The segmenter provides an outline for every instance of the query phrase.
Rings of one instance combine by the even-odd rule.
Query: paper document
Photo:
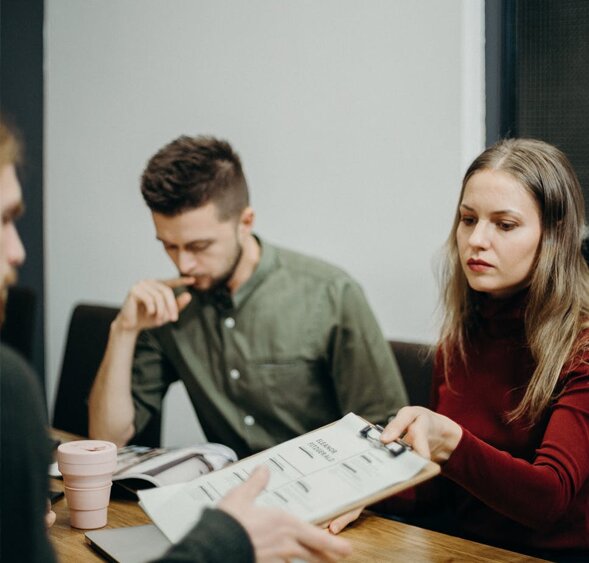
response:
[[[246,480],[256,466],[265,465],[270,469],[271,477],[267,487],[258,497],[256,504],[279,507],[309,522],[323,523],[351,509],[387,496],[386,492],[394,485],[411,479],[427,466],[429,470],[428,479],[440,470],[436,465],[408,450],[396,456],[379,445],[378,440],[368,440],[359,434],[368,422],[351,412],[338,421],[269,449],[177,487],[170,493],[163,487],[139,492],[142,507],[171,542],[176,543],[193,527],[205,507],[214,505],[232,488]]]
[[[238,457],[233,450],[221,444],[213,443],[205,443],[196,445],[177,448],[155,448],[133,445],[126,446],[117,450],[117,466],[113,474],[113,481],[134,492],[141,489],[189,482],[202,475],[219,469],[236,461]]]

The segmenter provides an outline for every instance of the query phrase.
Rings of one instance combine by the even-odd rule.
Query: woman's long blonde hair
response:
[[[446,243],[442,277],[442,296],[443,314],[440,344],[444,366],[449,367],[456,352],[465,360],[465,344],[476,325],[473,305],[474,291],[470,289],[460,263],[456,239],[456,231],[460,220],[459,207],[468,180],[477,172],[484,170],[498,170],[509,174],[521,184],[538,202],[541,217],[542,233],[537,255],[533,264],[529,295],[525,313],[525,328],[527,341],[536,366],[521,402],[508,416],[508,420],[524,419],[531,424],[538,420],[551,401],[562,369],[566,362],[580,352],[578,340],[580,331],[587,326],[589,315],[589,269],[582,255],[581,248],[585,227],[585,212],[583,194],[577,177],[567,157],[555,147],[544,142],[530,139],[510,139],[501,141],[486,150],[474,160],[465,174],[452,230]]]

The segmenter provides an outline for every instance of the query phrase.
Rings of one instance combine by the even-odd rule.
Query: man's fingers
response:
[[[132,331],[137,332],[146,328],[151,328],[155,326],[161,326],[169,322],[176,322],[179,317],[179,313],[187,306],[191,299],[190,293],[185,291],[176,296],[173,288],[194,284],[194,278],[189,276],[183,276],[173,279],[160,281],[151,279],[139,281],[131,288],[117,317],[117,327],[125,331]]]
[[[177,320],[177,304],[172,290],[159,282],[142,282],[141,287],[145,294],[149,295],[155,308],[150,314],[147,308],[149,314],[154,317],[155,321],[160,324],[173,320]]]
[[[192,297],[190,293],[186,291],[186,292],[181,293],[176,299],[178,310],[180,312],[185,309],[185,307],[189,304],[192,299]]]
[[[351,544],[346,540],[340,537],[336,537],[325,530],[321,529],[316,526],[297,519],[291,515],[282,514],[277,517],[277,526],[282,517],[281,525],[290,531],[290,548],[286,545],[282,545],[282,555],[288,557],[289,559],[294,557],[311,562],[317,561],[328,562],[336,561],[350,554],[352,550]]]
[[[152,294],[145,285],[139,285],[134,287],[131,293],[131,300],[129,300],[130,306],[134,308],[141,304],[144,308],[146,313],[151,316],[155,316],[157,312],[156,302]]]
[[[226,499],[223,499],[219,505],[222,509],[226,503],[223,501],[225,500],[232,505],[236,502],[244,505],[253,504],[254,500],[264,489],[268,483],[270,475],[267,466],[257,466],[246,481],[242,484],[235,488],[227,494]]]
[[[301,558],[307,563],[335,563],[346,557],[350,554],[351,550],[344,552],[340,551],[336,552],[332,550],[328,552],[308,548],[306,557]]]
[[[146,312],[150,317],[154,317],[159,323],[170,320],[175,321],[178,317],[178,305],[176,297],[171,288],[161,282],[152,280],[146,280],[137,284],[132,290],[132,294],[136,302],[144,307]]]
[[[171,321],[175,321],[178,320],[178,315],[188,304],[191,300],[191,294],[185,291],[177,295],[170,289],[188,286],[194,284],[195,278],[187,276],[182,276],[182,277],[165,280],[156,283],[158,283],[163,291],[166,301]]]
[[[191,276],[181,276],[181,277],[164,280],[162,280],[162,283],[171,288],[175,288],[185,286],[190,286],[194,284],[195,278]]]
[[[281,540],[279,549],[280,553],[280,560],[284,559],[285,562],[290,562],[292,558],[297,561],[303,561],[306,563],[314,563],[317,561],[324,561],[313,556],[312,550],[310,550],[300,542],[298,538],[294,537],[287,537]]]
[[[301,532],[299,537],[299,541],[306,546],[309,550],[327,555],[331,554],[337,557],[344,557],[350,554],[352,549],[350,543],[346,540],[326,532],[326,531],[306,523],[302,523]]]
[[[52,510],[50,502],[48,500],[48,507],[45,516],[45,522],[46,528],[48,528],[52,527],[56,520],[56,513]]]
[[[253,502],[257,496],[261,493],[269,482],[270,474],[269,469],[265,466],[257,466],[247,480],[242,486],[241,494],[243,495],[241,499]]]
[[[177,298],[172,289],[162,284],[158,284],[157,288],[161,295],[165,303],[166,310],[168,318],[173,321],[177,321],[179,311],[177,302]]]

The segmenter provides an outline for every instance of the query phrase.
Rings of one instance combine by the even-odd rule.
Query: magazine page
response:
[[[269,467],[271,476],[268,486],[257,499],[257,504],[280,507],[310,522],[322,523],[353,508],[384,498],[394,485],[409,481],[427,467],[427,479],[439,471],[438,466],[408,450],[396,455],[381,445],[377,438],[368,440],[361,432],[368,423],[351,412],[335,423],[293,439],[213,473],[202,476],[169,493],[164,488],[138,492],[141,506],[171,542],[176,543],[188,532],[199,518],[204,507],[214,505],[229,489],[246,480],[255,467],[262,464]]]
[[[198,445],[176,448],[152,448],[141,446],[131,445],[119,448],[117,455],[117,467],[113,475],[113,481],[133,480],[133,488],[170,485],[178,483],[184,483],[211,472],[220,469],[237,460],[235,452],[222,444],[210,443],[205,443]]]

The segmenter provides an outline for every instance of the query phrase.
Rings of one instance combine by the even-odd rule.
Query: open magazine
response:
[[[129,445],[118,449],[117,457],[117,465],[112,478],[113,482],[131,491],[188,482],[196,478],[224,467],[236,461],[237,457],[234,451],[226,446],[216,443],[204,443],[197,445],[174,448],[155,448],[133,445]]]

